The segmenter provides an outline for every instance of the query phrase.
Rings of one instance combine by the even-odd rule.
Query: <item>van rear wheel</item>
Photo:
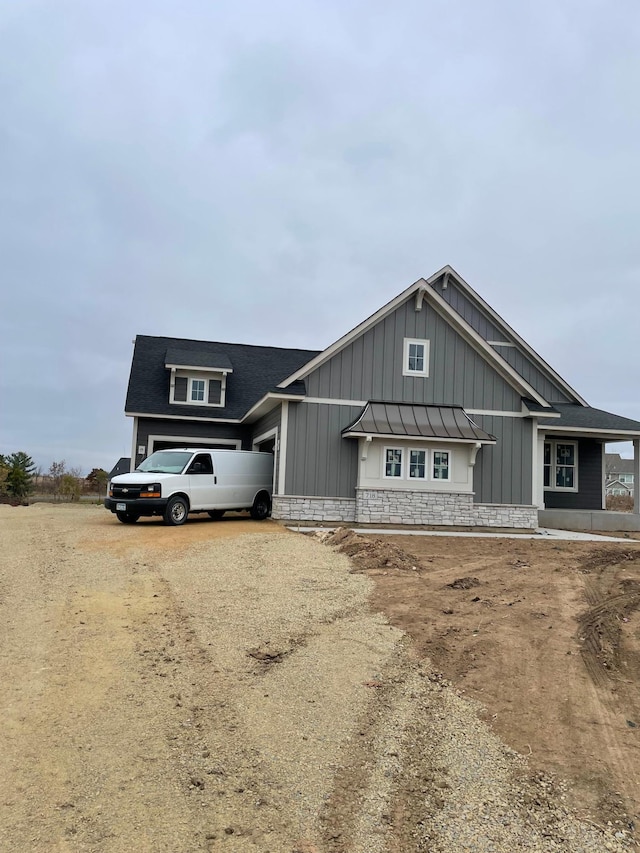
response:
[[[255,520],[263,520],[267,518],[270,512],[270,501],[267,493],[259,493],[256,497],[250,511],[251,518]]]
[[[175,496],[168,501],[164,514],[164,523],[171,526],[178,526],[184,524],[187,520],[189,508],[186,499],[180,496]]]

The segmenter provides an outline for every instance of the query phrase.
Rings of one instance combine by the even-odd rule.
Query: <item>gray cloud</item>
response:
[[[213,4],[201,0],[81,3],[14,0],[0,10],[0,251],[3,262],[0,450],[27,449],[45,466],[60,456],[75,464],[108,466],[129,448],[130,428],[122,414],[133,337],[139,333],[316,347],[325,346],[418,278],[449,262],[591,403],[640,419],[633,321],[638,306],[639,124],[636,96],[640,67],[640,12],[631,0],[527,3],[409,2],[397,8],[383,2],[256,2]]]

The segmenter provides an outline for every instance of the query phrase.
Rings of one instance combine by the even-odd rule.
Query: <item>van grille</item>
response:
[[[114,498],[131,499],[135,499],[139,498],[142,488],[140,485],[133,485],[129,484],[125,485],[119,485],[113,484],[112,489],[112,494]]]

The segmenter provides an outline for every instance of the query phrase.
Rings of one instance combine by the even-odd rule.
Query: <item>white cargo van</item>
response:
[[[174,448],[155,452],[142,462],[134,472],[117,476],[109,483],[109,493],[104,505],[123,523],[134,523],[142,516],[162,515],[167,525],[182,525],[190,512],[206,512],[213,518],[219,518],[228,510],[249,510],[253,519],[264,519],[270,514],[273,476],[273,456],[269,453],[220,449],[207,450],[188,448]]]

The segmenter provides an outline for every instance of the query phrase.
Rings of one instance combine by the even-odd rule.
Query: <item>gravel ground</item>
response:
[[[0,849],[8,851],[214,851],[276,853],[429,853],[627,850],[626,840],[578,821],[564,806],[562,785],[549,779],[529,777],[524,760],[504,747],[477,716],[477,708],[462,698],[425,663],[414,659],[408,638],[367,607],[372,583],[361,574],[350,573],[350,560],[314,538],[288,533],[272,523],[198,521],[173,530],[151,522],[124,527],[99,508],[38,506],[14,509],[0,506],[0,625],[3,728],[0,743]]]

